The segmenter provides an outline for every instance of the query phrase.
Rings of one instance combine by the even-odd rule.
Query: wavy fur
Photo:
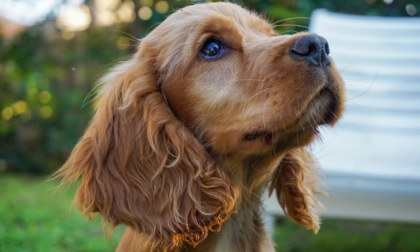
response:
[[[261,209],[261,195],[269,188],[270,192],[276,191],[279,202],[286,214],[300,225],[318,231],[319,221],[315,211],[319,204],[316,199],[317,172],[311,155],[302,148],[315,138],[318,125],[327,123],[333,125],[341,115],[344,105],[344,93],[343,82],[333,65],[322,69],[291,58],[289,52],[295,41],[308,34],[302,33],[291,36],[278,36],[267,21],[233,3],[210,3],[190,6],[176,12],[142,40],[136,53],[131,59],[116,66],[102,79],[96,103],[96,112],[89,126],[64,165],[55,175],[65,184],[80,180],[80,186],[75,197],[75,204],[82,213],[91,218],[97,212],[111,228],[124,223],[128,228],[116,251],[238,251],[245,252],[274,251],[274,247],[264,230],[260,215]],[[213,61],[204,58],[200,52],[207,39],[222,40],[225,54]]]

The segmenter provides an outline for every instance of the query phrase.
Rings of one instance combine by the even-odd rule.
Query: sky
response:
[[[61,8],[68,6],[78,6],[82,4],[85,0],[0,0],[0,17],[12,22],[25,26],[29,27],[41,22],[46,19],[50,15],[55,15],[59,12]]]

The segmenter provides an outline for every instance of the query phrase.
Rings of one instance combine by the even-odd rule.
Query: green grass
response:
[[[70,208],[76,187],[56,191],[57,183],[49,182],[43,177],[32,177],[4,174],[0,174],[0,251],[15,252],[59,252],[66,251],[73,252],[96,251],[101,252],[114,251],[118,242],[124,231],[124,227],[117,227],[113,236],[112,241],[107,239],[98,217],[91,222],[85,218],[74,208]],[[317,235],[300,227],[287,219],[281,218],[276,226],[274,237],[277,247],[277,251],[285,252],[312,251],[320,252],[329,251],[338,252],[413,251],[420,251],[420,225],[399,224],[358,221],[332,220],[328,219],[324,220],[321,229]]]
[[[282,219],[276,226],[274,237],[277,244],[277,251],[286,252],[325,252],[412,252],[416,252],[420,251],[420,225],[390,223],[384,223],[369,221],[342,220],[324,219],[318,234],[315,235],[312,231],[305,230],[288,220]]]
[[[123,228],[119,228],[114,231],[114,235],[112,241],[108,240],[101,226],[100,219],[98,218],[91,222],[82,216],[74,207],[70,207],[75,191],[75,187],[56,191],[57,183],[51,182],[47,182],[45,177],[38,178],[0,174],[0,251],[21,252],[61,252],[96,251],[101,252],[114,251],[118,242],[124,230]]]

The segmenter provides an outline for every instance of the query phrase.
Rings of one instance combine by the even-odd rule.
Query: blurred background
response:
[[[333,210],[325,214],[320,232],[316,236],[281,216],[276,208],[267,203],[273,217],[272,233],[279,251],[420,251],[420,190],[418,186],[420,182],[420,53],[420,0],[365,0],[343,1],[311,0],[236,0],[235,2],[265,15],[268,20],[276,22],[276,29],[283,34],[291,34],[310,29],[326,36],[337,49],[336,64],[343,75],[349,92],[347,120],[334,132],[326,132],[325,141],[329,147],[314,147],[326,174],[327,184],[341,194],[331,193],[331,199],[342,199],[336,202],[325,201],[326,206]],[[56,182],[47,181],[49,175],[60,167],[85,129],[92,114],[91,98],[95,83],[109,67],[135,52],[138,41],[170,14],[183,6],[205,1],[120,0],[0,0],[0,251],[113,251],[125,228],[117,228],[111,241],[107,240],[97,218],[91,223],[69,208],[76,188],[56,192]],[[401,208],[385,208],[369,198],[362,200],[366,187],[377,191],[371,196]],[[369,205],[369,211],[357,209],[349,212],[338,207],[352,204]],[[351,40],[365,28],[368,23],[372,32],[363,31],[373,39],[356,41]],[[384,151],[387,159],[372,150],[384,145],[377,138],[393,145]],[[385,44],[391,40],[377,39],[384,34],[396,38],[406,38],[399,44]],[[339,24],[344,17],[344,23],[355,22],[351,27],[330,27],[330,23]],[[346,53],[342,50],[352,47],[365,48],[365,52]],[[313,10],[322,8],[324,16],[315,16]],[[357,195],[347,193],[355,187],[362,188]],[[381,19],[386,17],[402,18],[403,22]],[[360,172],[370,167],[374,171],[367,174]],[[354,176],[356,171],[357,178],[350,181],[342,179]],[[373,182],[387,180],[376,188]],[[387,195],[406,201],[391,201]],[[358,158],[360,152],[373,154]],[[394,57],[378,57],[393,52]],[[372,140],[361,143],[367,136]],[[358,131],[357,136],[347,132]],[[393,73],[399,67],[403,70]],[[371,55],[377,49],[377,55]]]

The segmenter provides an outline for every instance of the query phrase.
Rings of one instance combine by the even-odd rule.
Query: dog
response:
[[[314,34],[302,33],[291,35],[278,35],[270,23],[257,15],[235,4],[224,2],[190,5],[175,12],[140,41],[136,55],[113,68],[102,78],[94,115],[87,129],[65,163],[56,174],[64,184],[80,180],[80,185],[74,199],[76,205],[83,214],[90,218],[98,212],[111,229],[120,224],[128,227],[118,246],[117,251],[131,252],[156,251],[210,251],[245,252],[274,251],[274,246],[264,229],[260,214],[262,210],[261,196],[267,191],[276,193],[279,203],[287,216],[307,229],[319,230],[319,219],[316,212],[320,205],[316,198],[318,192],[318,171],[311,155],[304,147],[317,138],[319,125],[335,125],[344,110],[345,96],[344,84],[329,55],[327,40]]]

